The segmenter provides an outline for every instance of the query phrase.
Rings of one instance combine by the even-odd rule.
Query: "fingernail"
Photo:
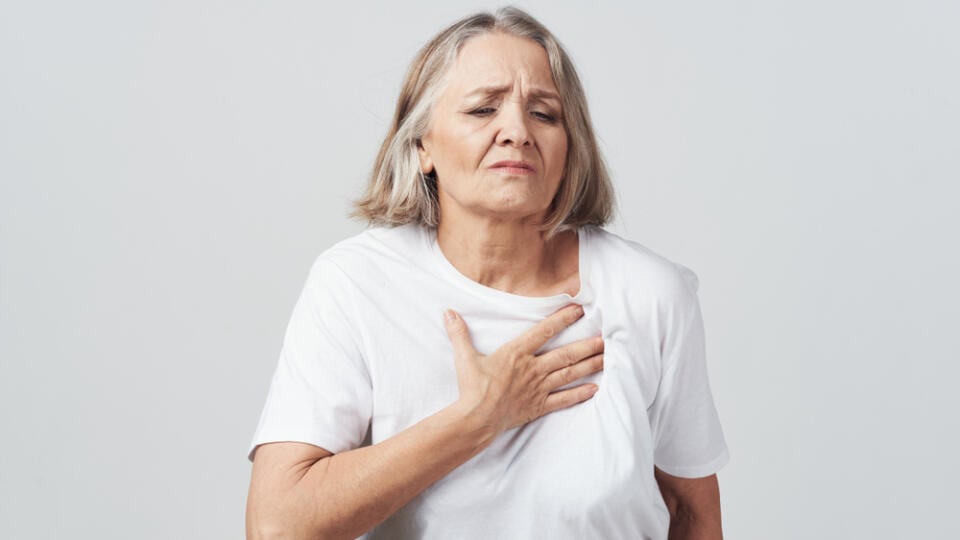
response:
[[[457,317],[455,312],[451,309],[447,309],[444,314],[445,321],[448,323],[454,322],[455,321]]]
[[[584,310],[583,307],[578,305],[575,310],[575,312],[577,316],[581,316],[584,314]]]

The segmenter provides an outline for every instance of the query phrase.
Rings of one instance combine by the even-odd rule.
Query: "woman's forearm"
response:
[[[354,538],[368,531],[383,521],[428,487],[480,452],[492,442],[495,433],[475,414],[468,413],[465,408],[455,403],[390,438],[379,443],[326,457],[311,465],[284,495],[282,504],[274,506],[269,516],[261,516],[265,530],[275,531],[282,538]]]

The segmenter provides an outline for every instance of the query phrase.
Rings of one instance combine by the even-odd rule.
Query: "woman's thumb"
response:
[[[460,317],[458,313],[451,309],[447,309],[444,314],[445,326],[456,356],[461,357],[472,355],[476,353],[469,335],[468,329],[464,320]]]

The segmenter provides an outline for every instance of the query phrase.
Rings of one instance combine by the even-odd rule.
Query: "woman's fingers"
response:
[[[603,370],[603,362],[604,358],[602,354],[597,354],[564,368],[556,370],[545,377],[544,382],[548,391],[564,386],[593,373]]]
[[[602,338],[598,336],[591,338],[583,339],[552,350],[543,354],[538,358],[538,362],[544,373],[550,373],[568,366],[572,366],[585,359],[599,354],[604,351],[604,342]]]
[[[549,394],[545,401],[542,416],[560,409],[566,408],[578,403],[585,401],[593,396],[598,389],[597,385],[590,383]]]
[[[518,348],[520,353],[531,355],[553,337],[561,331],[575,322],[583,316],[583,307],[573,304],[560,309],[538,323],[532,328],[522,334],[511,343]]]
[[[577,305],[570,305],[555,312],[489,355],[483,356],[474,348],[466,322],[454,310],[447,310],[444,315],[446,329],[453,348],[461,402],[486,417],[499,433],[507,429],[521,425],[555,410],[567,407],[590,398],[596,391],[596,385],[587,384],[555,392],[555,390],[603,368],[603,342],[599,337],[577,341],[538,356],[536,352],[547,342],[583,316],[583,308]]]

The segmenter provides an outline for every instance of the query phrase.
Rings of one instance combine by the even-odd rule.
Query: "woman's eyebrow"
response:
[[[508,84],[506,85],[489,85],[476,88],[466,94],[464,98],[469,98],[477,96],[489,96],[503,94],[511,89],[512,85]],[[552,100],[561,103],[561,99],[557,93],[541,87],[532,87],[528,93],[530,97],[542,100]]]

